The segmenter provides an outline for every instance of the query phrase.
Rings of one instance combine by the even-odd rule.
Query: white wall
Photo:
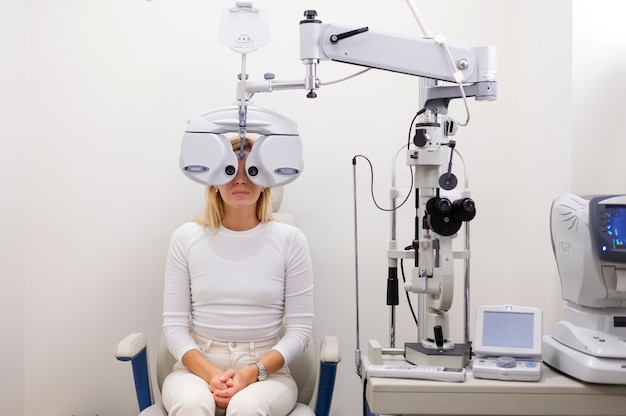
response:
[[[626,9],[626,4],[618,1],[604,0],[593,2],[574,0],[573,22],[577,30],[573,32],[573,135],[574,139],[572,181],[573,191],[579,194],[626,193],[626,185],[623,178],[624,155],[626,151],[626,120],[621,99],[626,93],[626,33],[622,17]]]
[[[26,199],[27,191],[25,184],[33,166],[25,150],[30,137],[27,116],[30,101],[29,64],[29,32],[28,5],[18,0],[4,1],[0,10],[0,103],[0,189],[2,193],[0,207],[0,414],[20,415],[25,413],[25,377],[24,373],[25,357],[25,274],[24,264],[26,260],[24,253],[26,235],[25,224],[28,220]]]
[[[32,1],[30,10],[14,1],[2,41],[16,58],[10,68],[34,92],[31,106],[0,103],[2,143],[3,182],[12,201],[1,225],[9,229],[7,247],[23,248],[3,263],[3,324],[18,341],[12,348],[16,361],[1,358],[22,382],[25,401],[11,401],[7,414],[46,415],[134,415],[136,408],[129,365],[113,360],[113,345],[131,331],[146,331],[154,348],[159,336],[163,264],[169,235],[177,225],[195,216],[202,208],[202,189],[177,171],[178,148],[186,120],[197,113],[229,104],[235,97],[235,76],[240,70],[238,56],[215,41],[220,10],[232,6],[232,0],[138,1]],[[560,292],[549,240],[548,216],[551,198],[572,188],[572,152],[571,1],[444,0],[437,2],[416,2],[433,33],[444,33],[451,43],[498,46],[499,57],[499,99],[492,103],[470,102],[472,122],[455,137],[467,164],[479,215],[472,223],[472,306],[489,303],[513,303],[544,307],[546,333],[560,314]],[[355,343],[354,250],[352,216],[352,156],[365,154],[374,161],[376,196],[385,206],[391,157],[405,141],[409,123],[418,106],[417,79],[374,70],[350,82],[321,88],[317,100],[307,100],[303,91],[279,92],[255,97],[255,103],[296,119],[305,143],[306,170],[300,179],[286,187],[283,209],[296,215],[310,242],[316,274],[316,331],[339,336],[345,359],[340,368],[332,413],[352,416],[360,407],[360,385],[352,360]],[[268,11],[272,24],[272,44],[248,56],[248,74],[256,80],[272,71],[282,80],[301,79],[305,71],[298,59],[298,22],[306,8],[316,8],[323,22],[339,22],[410,35],[420,33],[404,2],[318,0],[314,3],[257,1],[253,4]],[[358,161],[362,322],[362,343],[371,337],[386,343],[388,311],[384,303],[387,261],[388,215],[373,209],[367,193],[369,177],[364,162]],[[404,298],[399,307],[398,343],[416,339]],[[353,73],[358,68],[325,62],[317,70],[323,82]],[[400,245],[410,243],[413,214],[411,208],[401,210]],[[24,52],[9,39],[28,39],[26,20],[31,24],[32,59],[27,67],[21,59]],[[451,316],[454,340],[462,340],[459,296]],[[28,155],[30,171],[17,174],[20,161],[4,148]],[[16,84],[0,81],[18,102],[22,97]],[[453,103],[451,111],[463,120],[462,105]],[[25,236],[29,244],[11,245]],[[408,186],[407,177],[399,176],[400,185]],[[8,383],[5,371],[1,372],[2,385]]]

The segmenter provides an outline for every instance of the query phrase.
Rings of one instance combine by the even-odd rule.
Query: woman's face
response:
[[[224,185],[218,187],[219,192],[223,200],[226,207],[237,208],[243,208],[256,207],[256,204],[260,196],[262,189],[261,187],[256,185],[250,181],[245,172],[245,159],[238,159],[238,171],[234,179],[230,182]]]

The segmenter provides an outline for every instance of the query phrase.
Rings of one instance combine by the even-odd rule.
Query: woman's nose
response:
[[[243,183],[247,182],[248,179],[245,170],[246,169],[244,160],[240,160],[239,162],[238,171],[235,178],[236,183]]]

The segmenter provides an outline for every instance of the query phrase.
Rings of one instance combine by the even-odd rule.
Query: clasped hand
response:
[[[210,389],[213,395],[217,407],[225,409],[234,395],[248,385],[244,376],[240,370],[229,369],[213,377],[210,382]]]

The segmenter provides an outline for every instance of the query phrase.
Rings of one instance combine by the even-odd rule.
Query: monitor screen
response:
[[[625,242],[626,238],[626,206],[614,206],[608,205],[607,208],[608,213],[607,230],[608,237],[611,250],[626,250]]]
[[[526,348],[533,348],[534,326],[533,314],[529,313],[521,313],[486,311],[484,314],[484,326],[482,344],[486,346],[495,347]]]
[[[616,195],[614,196],[600,196],[591,199],[589,203],[589,229],[594,246],[601,260],[619,263],[626,263],[626,202],[626,195]]]
[[[542,315],[541,309],[532,307],[508,305],[490,305],[477,307],[475,331],[475,338],[473,342],[473,349],[476,355],[484,356],[536,357],[541,355]]]

